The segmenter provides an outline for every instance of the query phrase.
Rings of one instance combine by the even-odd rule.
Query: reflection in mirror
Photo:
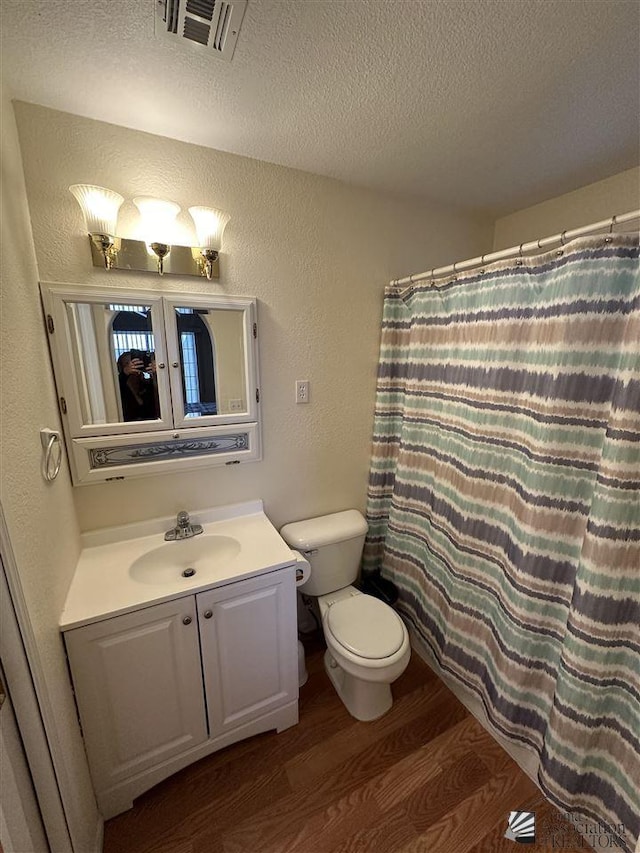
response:
[[[109,305],[108,310],[117,312],[112,321],[112,339],[117,368],[122,420],[127,421],[152,420],[160,418],[160,413],[156,369],[155,348],[149,307],[141,306]]]
[[[182,370],[183,411],[186,417],[195,418],[205,415],[216,415],[217,411],[214,365],[214,353],[211,331],[205,321],[208,314],[207,309],[196,309],[178,306],[175,311]]]
[[[193,419],[209,415],[222,415],[247,412],[244,325],[244,314],[242,310],[196,308],[182,306],[175,308],[175,318],[178,334],[182,375],[183,410],[186,418]]]
[[[154,341],[150,307],[118,304],[67,302],[66,307],[69,326],[76,382],[83,424],[87,425],[119,423],[135,420],[157,420],[160,416],[155,366]]]

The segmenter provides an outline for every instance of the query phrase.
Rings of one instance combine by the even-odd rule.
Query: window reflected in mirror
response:
[[[214,365],[214,343],[212,337],[212,331],[206,322],[209,311],[205,309],[197,309],[185,307],[175,307],[175,313],[180,353],[183,402],[183,410],[186,417],[195,418],[205,415],[214,415],[218,413],[216,395]]]
[[[111,324],[113,349],[117,368],[121,418],[124,422],[159,419],[160,413],[154,339],[150,313],[151,309],[147,306],[112,305],[108,305],[108,312],[116,312]]]
[[[74,370],[83,423],[89,425],[120,423],[131,421],[153,421],[161,417],[156,372],[154,335],[150,306],[139,305],[69,302],[66,306],[69,326]]]
[[[239,310],[198,308],[186,306],[175,306],[174,311],[180,354],[182,397],[182,408],[186,419],[192,420],[211,415],[227,415],[233,413],[244,413],[248,411],[244,325],[244,312]]]

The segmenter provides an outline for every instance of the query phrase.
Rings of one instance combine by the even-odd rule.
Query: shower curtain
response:
[[[399,587],[398,608],[438,667],[477,693],[496,732],[538,752],[540,788],[563,810],[585,817],[626,850],[633,850],[640,828],[640,287],[638,235],[578,239],[557,252],[501,263],[432,285],[415,285],[405,293],[390,286],[385,295],[368,503],[369,533],[365,550],[365,570],[379,569]]]

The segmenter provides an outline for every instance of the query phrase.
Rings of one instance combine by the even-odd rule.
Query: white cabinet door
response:
[[[259,416],[257,394],[258,384],[256,336],[256,300],[249,297],[217,297],[182,294],[165,297],[163,301],[170,366],[169,374],[172,396],[175,428],[188,428],[256,422]]]
[[[298,695],[297,662],[297,635],[294,567],[287,568],[199,594],[197,598],[204,678],[211,738],[227,732],[297,699]]]
[[[101,791],[205,741],[207,736],[195,599],[189,596],[65,632],[65,638],[90,765],[97,792]]]
[[[70,437],[121,436],[133,433],[145,433],[172,429],[173,424],[161,295],[147,292],[47,284],[41,283],[44,308],[53,321],[48,327],[58,392],[65,402],[61,407],[65,428]],[[140,359],[142,366],[156,370],[129,373],[125,368],[130,359],[121,360],[125,353]]]

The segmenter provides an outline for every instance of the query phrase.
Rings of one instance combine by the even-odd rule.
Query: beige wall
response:
[[[19,573],[19,581],[27,605],[39,658],[32,662],[44,675],[64,764],[56,769],[69,782],[68,800],[70,828],[78,850],[87,851],[93,849],[98,819],[70,687],[58,621],[79,551],[79,534],[72,489],[66,467],[54,483],[46,483],[40,474],[40,427],[59,428],[58,412],[41,315],[37,283],[38,277],[33,249],[19,147],[12,107],[3,91],[1,124],[2,136],[2,232],[0,342],[0,496]]]
[[[383,287],[390,279],[490,250],[492,223],[474,221],[451,210],[355,188],[330,179],[25,104],[16,104],[16,109],[37,258],[41,279],[162,289],[168,288],[255,296],[259,301],[259,337],[264,460],[258,463],[213,468],[76,488],[75,503],[82,530],[259,497],[275,524],[349,507],[365,506]],[[138,193],[170,198],[185,208],[195,204],[215,205],[229,212],[219,282],[144,274],[108,273],[92,268],[81,213],[67,187],[80,181],[114,188],[129,200]],[[297,378],[311,380],[310,404],[294,405],[294,384]],[[135,210],[129,201],[122,209],[123,236],[135,236]],[[187,243],[192,234],[189,215],[180,213]],[[33,320],[28,331],[44,345],[42,330]]]
[[[493,250],[497,251],[603,220],[615,214],[621,214],[640,209],[640,166],[614,176],[496,220]]]

